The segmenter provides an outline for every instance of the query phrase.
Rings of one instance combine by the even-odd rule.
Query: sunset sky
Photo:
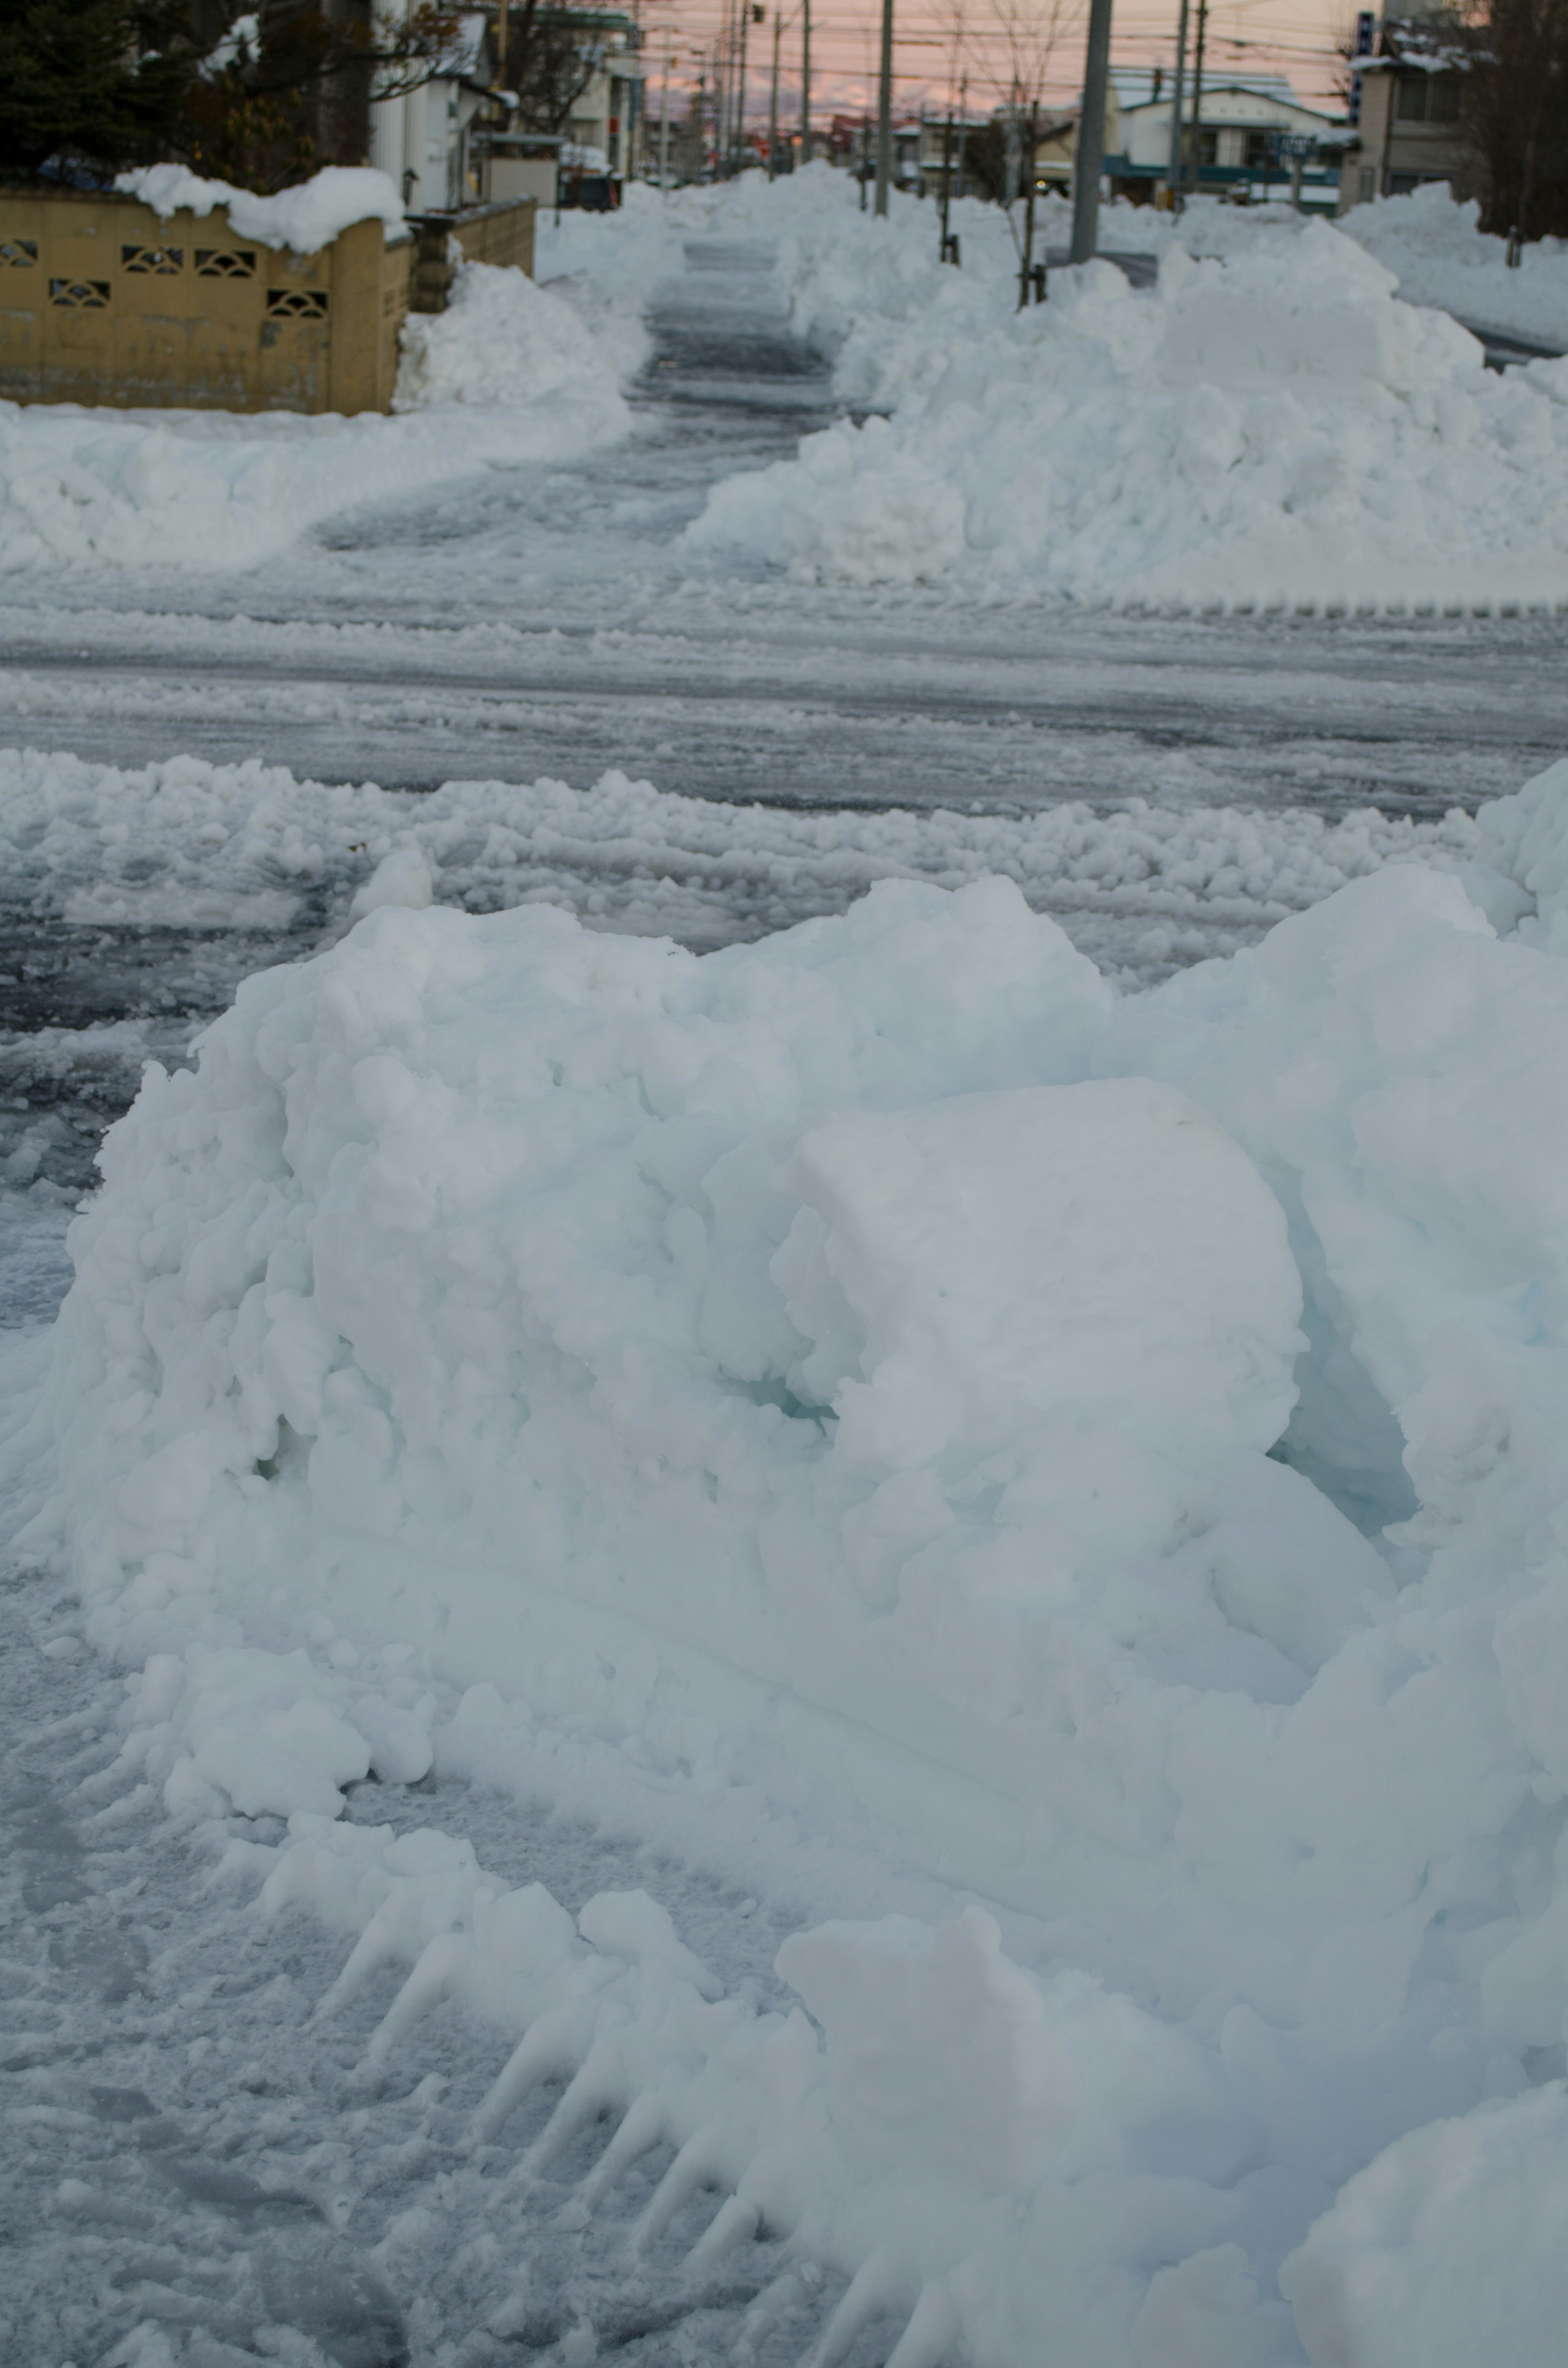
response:
[[[970,109],[986,114],[1008,92],[1009,20],[1051,50],[1043,87],[1048,99],[1070,102],[1078,92],[1087,0],[1060,0],[1055,40],[1048,42],[1053,0],[896,0],[895,109],[912,111],[923,98],[943,104],[967,73]],[[1244,80],[1249,72],[1285,73],[1304,102],[1338,110],[1334,84],[1340,63],[1335,47],[1354,19],[1346,0],[1210,0],[1204,79]],[[817,0],[812,12],[812,120],[873,106],[881,16],[877,0]],[[676,57],[671,88],[690,86],[711,51],[725,19],[724,0],[673,0],[673,6],[643,9],[650,104],[656,111],[667,26]],[[1179,0],[1120,0],[1113,18],[1112,63],[1174,65]],[[748,116],[759,124],[766,120],[775,13],[769,6],[766,26],[749,28],[747,64]],[[780,73],[780,118],[798,122],[801,13],[798,0],[784,0]]]

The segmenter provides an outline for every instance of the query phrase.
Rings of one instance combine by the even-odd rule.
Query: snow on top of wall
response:
[[[235,234],[308,257],[332,243],[340,233],[362,221],[380,219],[388,233],[403,232],[405,212],[394,184],[387,176],[370,167],[325,167],[304,184],[266,197],[198,176],[182,165],[169,162],[118,175],[114,187],[143,202],[165,220],[180,210],[202,215],[223,207]]]

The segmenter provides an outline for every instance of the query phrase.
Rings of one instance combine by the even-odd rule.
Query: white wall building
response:
[[[473,133],[476,117],[494,111],[490,93],[493,66],[491,22],[483,13],[466,15],[445,73],[414,91],[370,103],[369,163],[395,182],[410,212],[446,211],[476,200],[482,193]],[[413,0],[389,0],[388,14],[404,16],[411,12]]]

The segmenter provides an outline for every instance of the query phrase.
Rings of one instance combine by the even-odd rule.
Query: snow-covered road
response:
[[[555,775],[583,788],[611,765],[691,796],[829,807],[898,804],[1030,808],[1064,800],[1304,805],[1334,815],[1364,805],[1428,815],[1506,791],[1557,753],[1568,730],[1562,624],[1548,619],[1170,619],[970,602],[925,588],[873,594],[783,582],[760,568],[698,566],[673,541],[722,476],[779,458],[829,415],[828,373],[792,340],[758,248],[693,238],[685,274],[658,290],[652,315],[657,347],[637,393],[638,432],[627,444],[562,467],[487,465],[469,479],[334,519],[306,544],[238,575],[82,570],[36,585],[0,613],[0,734],[123,765],[187,752],[226,762],[258,754],[302,777],[427,790],[449,779]]]

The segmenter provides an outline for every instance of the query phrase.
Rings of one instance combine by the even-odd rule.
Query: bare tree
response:
[[[1525,238],[1568,235],[1568,0],[1486,0],[1483,13],[1455,28],[1469,64],[1461,82],[1461,120],[1486,170],[1489,190],[1485,211],[1489,228],[1506,233],[1517,230]]]
[[[548,132],[566,132],[574,105],[587,87],[603,57],[603,31],[597,12],[561,5],[561,0],[517,0],[507,9],[506,83],[518,100],[517,120],[524,129]]]

